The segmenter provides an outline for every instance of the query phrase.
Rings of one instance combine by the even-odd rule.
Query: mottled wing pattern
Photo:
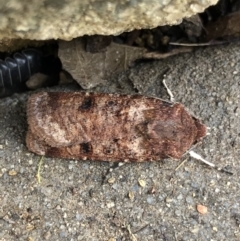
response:
[[[173,104],[154,98],[137,95],[133,96],[79,92],[42,92],[31,96],[28,101],[27,113],[29,128],[26,140],[29,150],[38,154],[55,157],[84,160],[121,161],[136,161],[159,160],[168,157],[179,159],[191,146],[203,138],[206,134],[206,128],[200,121],[190,115],[181,104],[177,103]]]

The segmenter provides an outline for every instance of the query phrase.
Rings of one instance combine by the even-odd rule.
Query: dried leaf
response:
[[[62,62],[63,68],[70,73],[75,80],[79,83],[82,88],[87,89],[92,88],[104,82],[113,75],[119,72],[126,70],[130,64],[137,59],[143,58],[142,57],[145,52],[145,48],[141,48],[112,43],[106,47],[105,51],[97,52],[94,53],[88,52],[86,50],[85,42],[83,38],[78,38],[69,42],[67,41],[59,41],[59,56]]]

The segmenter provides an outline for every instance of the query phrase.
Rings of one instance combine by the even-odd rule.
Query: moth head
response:
[[[205,125],[201,123],[198,119],[193,118],[195,122],[195,125],[197,129],[197,133],[195,138],[195,142],[199,142],[201,139],[205,137],[207,133],[207,129]]]

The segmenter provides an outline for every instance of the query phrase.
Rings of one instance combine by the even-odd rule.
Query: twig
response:
[[[175,168],[175,172],[176,171],[188,160],[186,158],[184,161],[182,161],[180,165],[179,164],[177,168]]]
[[[128,226],[126,227],[129,233],[131,241],[137,241],[137,238],[136,237],[132,232],[130,228],[130,225],[126,225]]]
[[[181,53],[187,53],[192,51],[193,49],[189,47],[187,49],[187,47],[185,48],[180,48],[174,49],[171,51],[167,53],[153,52],[148,52],[143,54],[143,58],[148,59],[162,59],[167,58],[171,56],[177,55]]]
[[[196,47],[205,46],[218,45],[223,44],[228,42],[225,41],[219,41],[217,42],[198,43],[183,43],[173,42],[169,42],[169,45],[182,46]]]
[[[132,241],[137,241],[137,240],[136,236],[132,233],[129,223],[127,226],[126,223],[124,223],[122,227],[122,228],[127,229],[128,233],[129,233],[130,239]]]
[[[146,224],[146,225],[142,227],[133,233],[135,234],[142,231],[143,230],[149,226],[149,224]]]
[[[41,169],[44,157],[45,156],[42,156],[39,162],[38,166],[37,175],[36,175],[39,185],[41,182]]]

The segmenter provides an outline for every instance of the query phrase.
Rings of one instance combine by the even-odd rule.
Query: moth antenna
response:
[[[168,93],[168,94],[170,97],[171,102],[175,102],[174,96],[170,89],[168,87],[166,83],[166,81],[164,78],[162,82]]]
[[[200,155],[193,151],[189,151],[190,156],[205,163],[206,164],[212,167],[216,167],[215,164],[212,163],[202,158]]]
[[[205,163],[206,164],[218,170],[219,171],[232,175],[234,174],[233,172],[223,169],[225,168],[220,168],[218,167],[214,164],[208,161],[207,161],[204,159],[198,154],[193,151],[189,151],[190,156]]]

